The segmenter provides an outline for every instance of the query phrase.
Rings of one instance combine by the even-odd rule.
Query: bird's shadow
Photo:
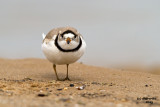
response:
[[[46,80],[57,80],[56,75],[54,73],[50,72],[49,72],[47,73],[46,73],[42,75],[41,74],[41,78],[45,79]],[[72,81],[83,81],[81,77],[78,77],[78,75],[76,76],[69,75],[69,77],[71,80]],[[66,73],[58,73],[58,76],[60,79],[64,79],[66,77]]]

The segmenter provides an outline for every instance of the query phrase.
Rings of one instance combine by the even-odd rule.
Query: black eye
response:
[[[76,36],[78,35],[74,35],[74,38],[78,37]]]

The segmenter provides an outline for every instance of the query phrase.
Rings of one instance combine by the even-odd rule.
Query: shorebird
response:
[[[58,76],[56,68],[56,65],[64,65],[64,63],[67,67],[67,74],[65,79],[62,80],[70,80],[68,74],[68,68],[69,64],[76,62],[84,53],[85,52],[86,44],[82,36],[75,28],[71,27],[61,27],[53,29],[46,35],[43,32],[42,36],[43,36],[42,50],[47,59],[53,64],[53,68],[55,72],[56,77],[58,81],[62,81]]]

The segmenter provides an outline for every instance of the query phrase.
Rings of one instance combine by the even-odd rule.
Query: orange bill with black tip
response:
[[[71,41],[72,40],[68,37],[66,40],[66,41],[68,45]]]

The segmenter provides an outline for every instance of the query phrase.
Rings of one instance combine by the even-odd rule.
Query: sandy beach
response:
[[[61,107],[113,107],[151,107],[149,106],[156,107],[160,107],[160,75],[153,74],[144,72],[133,72],[125,70],[104,68],[94,66],[90,66],[80,63],[71,64],[69,67],[69,76],[72,81],[56,81],[56,78],[51,63],[44,59],[22,59],[16,60],[4,59],[0,59],[0,107]],[[58,74],[60,78],[64,78],[66,74],[66,66],[62,65],[57,67]]]

